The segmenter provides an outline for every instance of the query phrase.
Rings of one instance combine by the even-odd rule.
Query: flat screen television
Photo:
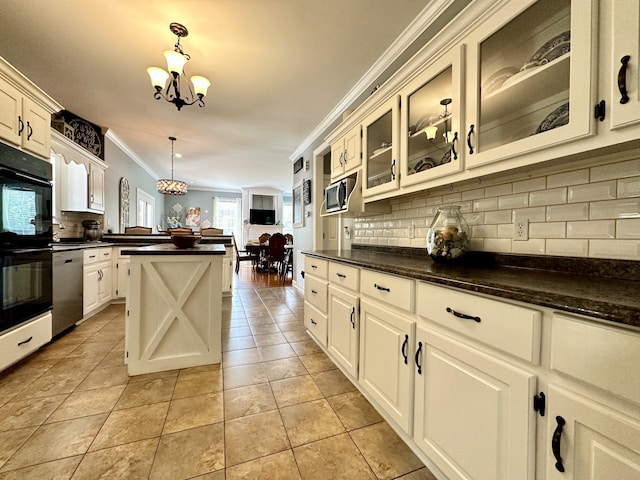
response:
[[[271,209],[250,209],[250,218],[249,220],[251,224],[268,225],[275,225],[275,210]]]

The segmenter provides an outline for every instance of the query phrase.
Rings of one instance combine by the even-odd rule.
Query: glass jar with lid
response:
[[[437,212],[427,232],[426,240],[427,250],[428,254],[435,260],[449,261],[461,258],[470,248],[470,232],[469,227],[461,212],[460,206],[437,207]]]

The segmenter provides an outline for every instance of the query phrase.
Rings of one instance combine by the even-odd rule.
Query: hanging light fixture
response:
[[[168,72],[161,68],[157,67],[148,67],[147,71],[151,79],[151,82],[155,89],[154,98],[160,101],[160,97],[174,104],[179,111],[185,105],[192,105],[197,102],[200,107],[206,106],[203,99],[206,95],[210,82],[207,78],[197,75],[191,77],[191,84],[186,82],[189,89],[189,95],[182,98],[180,87],[183,76],[183,70],[185,65],[190,58],[190,56],[184,52],[180,42],[180,38],[188,36],[188,31],[186,27],[176,22],[170,24],[169,29],[178,37],[173,50],[167,50],[163,52],[166,59]],[[193,89],[190,87],[193,83]]]
[[[176,139],[175,137],[168,137],[171,142],[171,179],[161,179],[157,181],[157,191],[162,194],[169,195],[185,195],[187,192],[187,185],[184,181],[174,180],[173,175],[173,165],[174,153],[173,144]]]

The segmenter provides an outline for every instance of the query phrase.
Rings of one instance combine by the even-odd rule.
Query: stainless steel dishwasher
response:
[[[83,250],[53,251],[53,257],[52,334],[54,336],[71,327],[83,317]]]

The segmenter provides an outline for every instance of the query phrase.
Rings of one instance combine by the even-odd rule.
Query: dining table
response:
[[[265,264],[266,262],[265,257],[267,256],[269,249],[269,242],[267,241],[263,243],[249,241],[245,245],[245,250],[251,254],[258,256],[259,260],[255,263],[255,270],[258,272],[264,273],[268,271],[267,270]],[[285,252],[293,249],[293,244],[284,244]],[[278,271],[277,267],[272,267],[273,273]]]

